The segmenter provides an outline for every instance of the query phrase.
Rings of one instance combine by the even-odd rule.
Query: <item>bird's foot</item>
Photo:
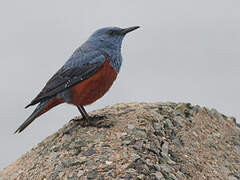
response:
[[[95,115],[94,116],[90,116],[87,118],[83,118],[81,119],[82,123],[81,126],[86,127],[98,127],[98,124],[103,120],[108,117],[104,116],[101,116]]]
[[[111,122],[105,121],[107,118],[107,116],[103,116],[95,115],[93,116],[89,116],[88,118],[84,118],[78,119],[76,118],[71,120],[71,121],[80,125],[83,127],[91,127],[104,128],[108,128],[114,125]]]
[[[71,123],[71,122],[76,123],[78,123],[82,120],[77,117],[74,118],[68,121]]]

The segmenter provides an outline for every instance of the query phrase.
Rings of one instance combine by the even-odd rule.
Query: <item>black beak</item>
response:
[[[121,30],[121,33],[125,35],[126,34],[139,28],[141,27],[139,26],[136,26],[127,28]]]

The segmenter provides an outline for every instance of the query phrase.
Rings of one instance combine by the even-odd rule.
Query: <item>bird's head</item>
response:
[[[121,44],[123,39],[126,34],[130,32],[139,28],[139,26],[136,26],[127,28],[111,27],[107,27],[99,29],[92,34],[88,40],[89,41],[99,48],[111,48],[109,49],[121,48]]]

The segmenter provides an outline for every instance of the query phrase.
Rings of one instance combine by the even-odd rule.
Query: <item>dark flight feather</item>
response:
[[[28,107],[36,104],[46,99],[48,99],[65,90],[77,84],[93,75],[102,64],[102,62],[95,62],[93,63],[88,63],[83,65],[79,67],[75,67],[67,69],[66,68],[62,68],[55,74],[53,76],[46,84],[45,86],[39,94],[32,100],[30,104],[29,104],[24,108],[28,108]]]

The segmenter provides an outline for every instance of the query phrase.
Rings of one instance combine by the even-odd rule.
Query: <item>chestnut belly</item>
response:
[[[71,100],[69,103],[71,104],[83,106],[88,105],[94,102],[98,99],[102,97],[109,89],[112,85],[117,76],[117,74],[114,69],[110,65],[108,60],[106,60],[102,66],[96,71],[94,75],[74,86],[70,89],[71,96]]]

